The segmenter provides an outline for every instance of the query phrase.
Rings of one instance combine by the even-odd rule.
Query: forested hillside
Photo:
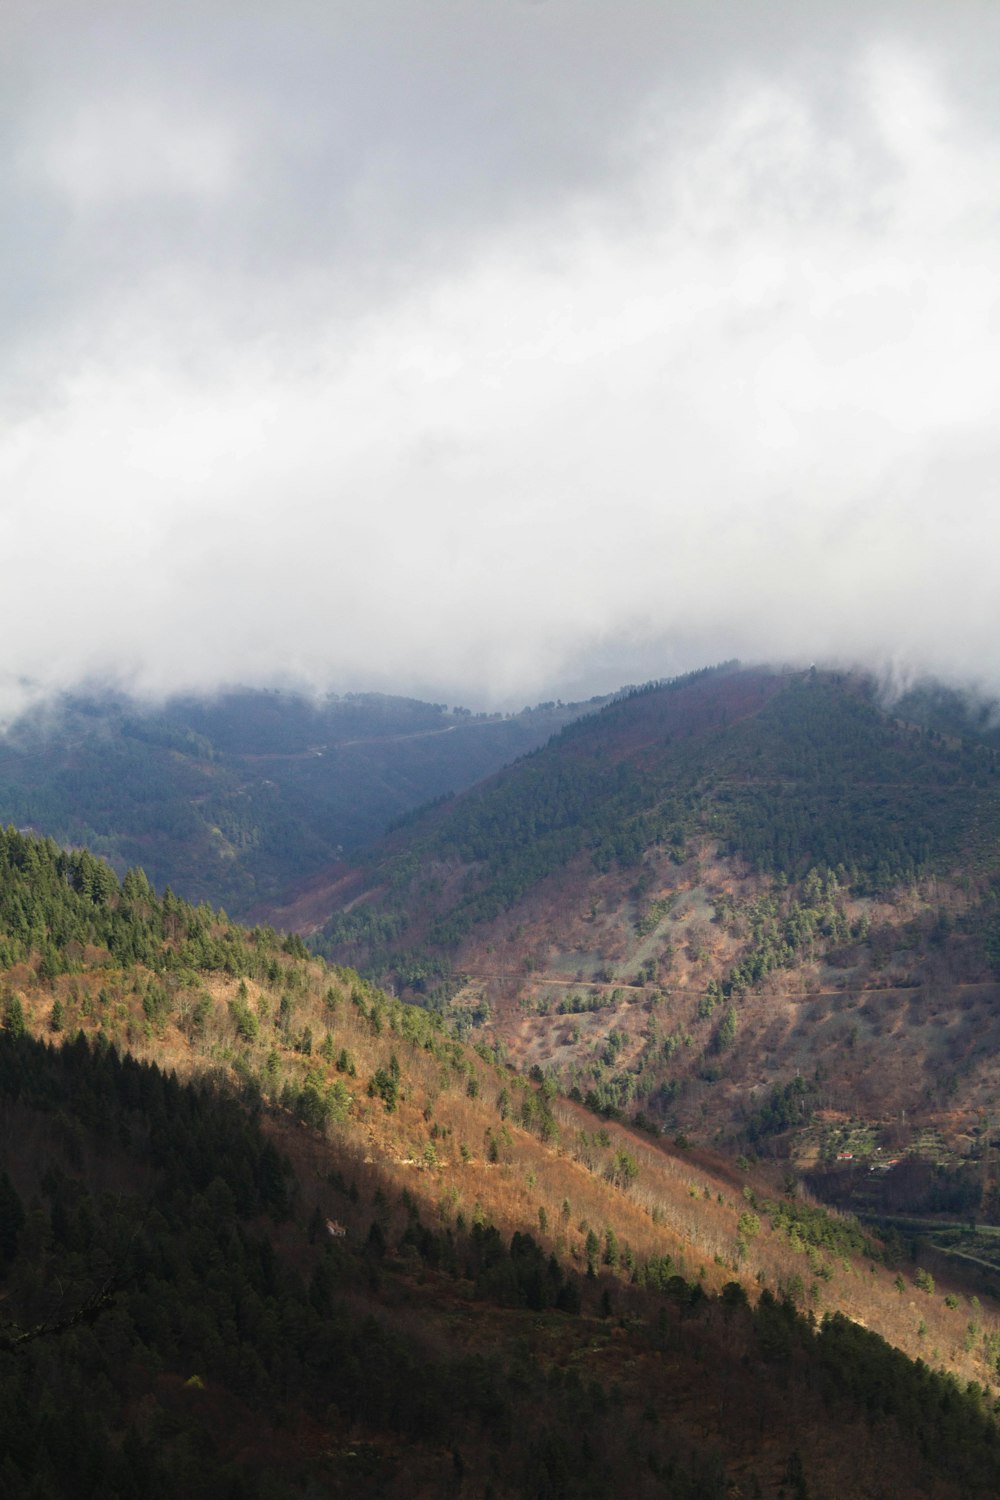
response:
[[[596,1116],[451,1037],[438,1018],[390,999],[354,974],[304,958],[299,940],[237,928],[212,911],[154,891],[139,871],[120,882],[97,861],[9,831],[0,840],[0,1471],[7,1496],[467,1496],[760,1495],[983,1497],[996,1493],[1000,1461],[995,1399],[1000,1322],[982,1280],[916,1263],[903,1240],[880,1241],[812,1205],[793,1178],[656,1142]]]
[[[312,941],[322,951],[453,1012],[505,1045],[522,1066],[540,1066],[594,1107],[690,1133],[776,1149],[790,1129],[806,1153],[832,1154],[838,1128],[857,1115],[883,1126],[902,1111],[950,1134],[949,1169],[980,1161],[980,1117],[1000,1102],[997,1018],[1000,926],[1000,772],[990,737],[953,734],[886,709],[871,682],[846,674],[724,668],[632,692],[566,728],[546,746],[398,834],[344,886],[345,906]],[[771,1102],[797,1082],[799,1107],[786,1117]],[[827,1117],[830,1129],[806,1136],[816,1119]]]
[[[1000,818],[997,752],[978,742],[955,744],[942,735],[903,724],[878,707],[865,683],[818,673],[786,676],[724,668],[633,692],[562,731],[547,746],[412,827],[408,840],[389,845],[374,873],[392,890],[384,905],[408,925],[420,922],[430,948],[449,949],[478,923],[491,920],[583,851],[596,872],[640,868],[649,851],[665,850],[679,863],[693,839],[708,836],[758,874],[795,882],[814,869],[832,871],[859,896],[885,893],[925,871],[944,868],[987,842]],[[332,951],[362,933],[363,911],[352,924],[334,916],[321,939]],[[432,863],[462,867],[462,880],[442,886],[426,873]]]
[[[382,833],[392,820],[425,802],[464,788],[542,742],[581,710],[552,702],[514,715],[489,715],[374,694],[334,695],[317,702],[297,694],[243,690],[205,700],[182,697],[155,707],[118,696],[69,695],[27,713],[0,736],[0,822],[41,832],[67,845],[83,845],[105,857],[122,873],[131,865],[141,865],[158,888],[168,884],[190,900],[208,899],[242,917],[277,900]]]

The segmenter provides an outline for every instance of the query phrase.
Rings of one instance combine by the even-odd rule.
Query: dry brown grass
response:
[[[211,1071],[224,1078],[263,1074],[270,1054],[277,1054],[280,1080],[300,1084],[310,1071],[326,1085],[340,1079],[350,1090],[349,1116],[323,1134],[302,1130],[279,1108],[269,1124],[295,1158],[303,1193],[362,1236],[375,1213],[400,1230],[406,1222],[406,1201],[415,1205],[426,1222],[444,1227],[486,1219],[507,1234],[527,1230],[562,1259],[584,1271],[588,1233],[597,1234],[603,1251],[607,1229],[612,1228],[621,1257],[638,1264],[669,1255],[675,1271],[713,1291],[738,1278],[754,1299],[765,1285],[777,1291],[800,1283],[804,1305],[818,1313],[838,1308],[913,1356],[989,1384],[996,1378],[983,1359],[982,1336],[1000,1331],[996,1308],[971,1311],[968,1285],[935,1269],[938,1284],[934,1297],[916,1289],[909,1266],[902,1296],[894,1284],[896,1268],[821,1251],[824,1280],[760,1212],[761,1232],[741,1246],[738,1226],[750,1192],[760,1199],[780,1197],[777,1169],[762,1165],[745,1174],[710,1152],[678,1150],[633,1130],[601,1120],[564,1098],[553,1103],[559,1137],[548,1145],[516,1120],[527,1083],[438,1037],[437,1055],[392,1030],[393,1007],[383,1004],[381,1032],[350,1000],[351,981],[333,978],[319,966],[289,963],[276,985],[247,982],[246,1004],[262,1017],[259,1039],[240,1042],[229,1004],[239,996],[239,981],[213,975],[196,992],[178,991],[170,1018],[157,1029],[143,1017],[141,992],[152,976],[104,970],[61,978],[44,986],[28,968],[9,973],[7,980],[21,995],[31,1030],[49,1035],[54,999],[64,1007],[64,1035],[102,1032],[118,1044],[185,1077]],[[366,1092],[370,1076],[395,1054],[401,1067],[402,1096],[393,1112]],[[297,1053],[271,1024],[294,974],[294,1032],[313,1031],[312,1055]],[[615,1186],[607,1176],[618,1150],[634,1158],[639,1174],[628,1189]],[[336,1052],[347,1049],[357,1076],[341,1074],[317,1052],[329,1030]],[[190,1030],[196,1000],[208,996],[208,1012],[197,1035]],[[970,1320],[979,1324],[973,1349],[962,1347]],[[338,1182],[355,1185],[356,1202],[347,1202]],[[509,1096],[508,1118],[501,1119],[501,1094]],[[948,1292],[958,1300],[956,1309],[944,1305]]]

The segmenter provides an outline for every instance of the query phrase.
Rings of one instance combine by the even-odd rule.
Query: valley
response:
[[[21,715],[0,734],[0,820],[99,853],[123,875],[130,865],[141,865],[159,890],[168,885],[195,901],[207,899],[250,921],[303,881],[326,881],[345,851],[355,852],[417,806],[462,789],[541,743],[584,706],[548,703],[513,714],[481,713],[380,694],[325,695],[231,688],[206,698],[176,697],[157,703],[106,691],[66,693]]]
[[[136,6],[12,1],[3,11],[2,643],[0,654],[0,1500],[1000,1500],[1000,509],[996,500],[1000,221],[997,216],[999,3],[413,0]]]
[[[8,827],[0,848],[0,1415],[20,1433],[3,1474],[9,1494],[66,1493],[85,1422],[91,1493],[298,1495],[659,1495],[980,1496],[994,1495],[1000,1470],[1000,1005],[996,758],[991,742],[889,715],[864,681],[844,674],[749,671],[732,666],[624,693],[477,785],[409,812],[382,836],[282,887],[242,928],[222,911],[76,850]],[[51,1441],[46,1388],[63,1390],[68,1438]],[[406,730],[407,742],[452,743],[451,727]],[[265,752],[306,764],[290,740]],[[219,765],[235,754],[216,726]]]

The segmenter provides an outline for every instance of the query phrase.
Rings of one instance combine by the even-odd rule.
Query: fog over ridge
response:
[[[1000,114],[988,81],[1000,44],[995,6],[779,4],[474,5],[468,0],[411,4],[198,8],[14,4],[1,152],[10,227],[0,311],[0,526],[7,585],[0,597],[0,708],[90,677],[146,694],[279,680],[338,690],[380,689],[485,707],[584,695],[726,658],[853,662],[1000,686],[997,483],[1000,397]]]

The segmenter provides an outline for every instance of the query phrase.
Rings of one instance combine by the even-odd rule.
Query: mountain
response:
[[[306,957],[299,939],[237,927],[213,910],[157,894],[138,870],[119,880],[100,860],[10,831],[0,834],[0,1471],[4,1495],[19,1496],[497,1496],[723,1496],[986,1497],[996,1493],[1000,1456],[995,1394],[1000,1318],[979,1270],[931,1255],[915,1264],[902,1240],[870,1238],[853,1220],[821,1211],[780,1166],[728,1163],[605,1120],[453,1038],[434,1015],[391,999],[353,973]]]
[[[67,695],[25,714],[0,736],[0,822],[39,831],[68,846],[85,846],[107,858],[121,874],[131,865],[141,865],[157,887],[169,886],[193,901],[208,899],[245,918],[309,878],[323,877],[340,858],[381,834],[392,820],[420,804],[465,787],[545,740],[582,709],[550,702],[511,716],[474,714],[464,709],[372,694],[332,695],[316,701],[294,693],[235,690],[211,699],[175,698],[155,708],[119,695]]]
[[[342,882],[342,907],[312,939],[317,949],[454,1015],[524,1068],[538,1067],[596,1108],[741,1150],[782,1150],[830,1177],[823,1190],[843,1191],[841,1160],[855,1162],[853,1188],[867,1201],[875,1187],[867,1166],[912,1149],[914,1169],[877,1179],[897,1208],[927,1209],[940,1197],[1000,1217],[993,1175],[985,1169],[990,1119],[1000,1100],[1000,778],[996,749],[987,737],[920,724],[882,702],[873,683],[854,674],[726,668],[632,691],[562,730],[548,745],[392,835]]]

